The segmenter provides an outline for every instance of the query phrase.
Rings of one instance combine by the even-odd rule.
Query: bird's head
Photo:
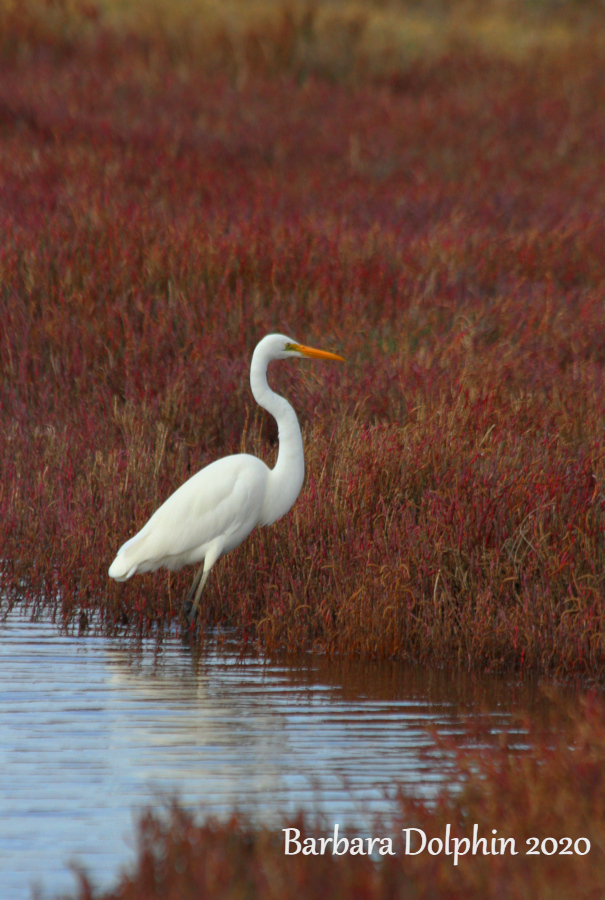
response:
[[[342,357],[333,353],[309,347],[298,343],[291,338],[284,335],[276,334],[272,334],[265,337],[258,345],[257,350],[262,350],[270,359],[312,358],[345,361]]]

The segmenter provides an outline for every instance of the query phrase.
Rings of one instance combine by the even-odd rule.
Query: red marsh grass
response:
[[[234,77],[181,65],[139,40],[100,32],[82,46],[19,33],[0,59],[0,530],[3,596],[50,609],[66,624],[82,621],[111,630],[125,623],[146,632],[175,620],[192,573],[138,577],[123,587],[109,582],[106,571],[118,547],[186,477],[216,457],[246,448],[272,461],[276,432],[249,395],[248,370],[252,349],[261,336],[274,329],[345,355],[347,367],[275,365],[269,380],[293,401],[303,428],[309,474],[292,514],[272,528],[259,532],[215,568],[205,596],[203,624],[233,626],[265,647],[417,660],[425,664],[580,675],[602,681],[604,653],[603,457],[605,80],[600,56],[588,48],[516,61],[457,53],[411,64],[396,76],[353,85],[311,77]]]
[[[530,728],[529,748],[521,754],[514,752],[506,733],[497,739],[487,730],[482,736],[485,748],[460,755],[458,764],[468,777],[460,792],[445,791],[434,806],[400,796],[394,822],[370,825],[364,837],[391,838],[393,855],[332,855],[329,843],[325,855],[285,854],[285,833],[256,825],[236,814],[228,822],[210,821],[200,824],[195,816],[175,804],[165,815],[149,811],[139,822],[136,862],[109,893],[97,893],[83,877],[77,900],[191,900],[240,897],[284,900],[320,897],[404,900],[415,898],[466,898],[481,900],[524,900],[528,897],[591,900],[602,897],[605,886],[605,819],[603,779],[605,770],[605,710],[601,701],[587,700],[553,740]],[[284,821],[283,828],[298,829],[300,843],[310,837],[317,838],[334,836],[334,821],[314,822],[301,818]],[[430,841],[436,838],[444,842],[416,855],[406,855],[402,829],[419,828]],[[465,837],[472,841],[475,825],[478,838],[486,839],[472,855],[472,843],[454,866],[452,851],[454,839],[463,852]],[[411,850],[419,847],[418,832],[412,832]],[[339,836],[354,837],[341,823]],[[448,825],[450,855],[444,853]]]

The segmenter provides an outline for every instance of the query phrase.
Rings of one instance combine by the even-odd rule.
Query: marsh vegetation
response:
[[[262,653],[307,651],[353,658],[390,659],[474,671],[578,678],[601,686],[605,651],[603,515],[604,498],[605,94],[602,3],[379,4],[241,5],[153,5],[75,2],[0,4],[0,379],[0,526],[2,603],[50,613],[64,627],[158,636],[177,622],[190,573],[145,575],[123,587],[108,583],[107,567],[119,546],[183,480],[214,457],[245,449],[273,461],[275,429],[253,403],[246,380],[251,352],[260,335],[275,330],[345,355],[345,371],[273,369],[270,382],[292,400],[303,428],[308,478],[293,513],[218,564],[206,593],[199,641],[215,626],[234,628]],[[597,701],[572,726],[573,758],[564,740],[532,770],[507,771],[504,755],[488,758],[481,777],[470,776],[467,799],[446,800],[443,815],[462,815],[462,805],[481,822],[535,782],[541,804],[554,795],[568,821],[603,823],[599,766],[603,713]],[[121,896],[178,896],[141,887],[156,864],[146,842],[152,834],[167,861],[184,834],[223,845],[236,880],[261,847],[273,866],[271,837],[240,825],[195,825],[177,812],[170,833],[153,818],[145,824],[139,881],[125,882]],[[502,877],[515,897],[515,878],[490,863],[469,896]],[[430,894],[438,869],[413,874]],[[568,883],[552,861],[544,864],[562,892]],[[571,889],[585,860],[566,869]],[[350,878],[378,878],[360,863]],[[299,878],[322,880],[320,868]]]

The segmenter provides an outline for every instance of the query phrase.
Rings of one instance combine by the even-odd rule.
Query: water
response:
[[[0,898],[29,898],[35,884],[46,898],[75,889],[69,862],[84,867],[98,887],[110,887],[123,866],[133,860],[133,825],[138,810],[176,795],[187,806],[214,815],[227,815],[235,806],[280,829],[287,813],[301,809],[324,812],[328,822],[364,826],[376,812],[388,813],[396,785],[404,785],[414,796],[431,798],[451,773],[452,756],[439,747],[434,735],[466,737],[470,722],[484,707],[493,731],[509,725],[513,709],[541,707],[535,686],[518,687],[500,680],[453,677],[390,664],[374,665],[308,659],[295,665],[241,657],[235,643],[207,646],[196,660],[175,635],[159,651],[154,643],[131,646],[125,641],[61,634],[50,622],[29,622],[13,612],[0,627]]]

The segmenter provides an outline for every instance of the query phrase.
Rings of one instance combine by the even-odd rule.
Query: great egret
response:
[[[272,414],[277,421],[279,433],[279,449],[277,463],[271,471],[262,460],[248,454],[237,454],[217,460],[195,474],[169,497],[135,536],[122,545],[109,570],[109,576],[119,581],[127,580],[137,573],[154,571],[163,566],[170,570],[179,570],[185,565],[203,562],[193,581],[185,603],[193,601],[189,618],[194,619],[211,568],[220,557],[235,548],[259,525],[271,525],[289,511],[299,494],[304,479],[304,455],[301,432],[294,409],[286,399],[271,390],[267,382],[267,367],[272,360],[305,357],[344,361],[339,355],[303,346],[282,334],[270,334],[260,341],[253,354],[250,372],[252,394],[259,405]]]

